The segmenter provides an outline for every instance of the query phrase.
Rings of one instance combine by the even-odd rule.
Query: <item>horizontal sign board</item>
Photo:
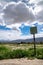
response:
[[[30,33],[32,34],[36,34],[37,32],[37,27],[30,27]]]

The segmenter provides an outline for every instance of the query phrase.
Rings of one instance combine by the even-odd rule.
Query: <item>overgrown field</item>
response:
[[[43,59],[43,44],[36,44],[36,57],[34,54],[34,44],[0,44],[0,60],[4,59],[8,59],[19,58],[24,58],[33,59],[34,58]]]

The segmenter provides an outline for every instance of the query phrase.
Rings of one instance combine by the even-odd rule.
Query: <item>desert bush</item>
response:
[[[43,59],[43,48],[37,48],[37,53],[36,57],[39,59]]]
[[[11,58],[22,58],[27,56],[28,55],[26,50],[18,49],[14,50],[13,49],[12,53],[10,53]]]
[[[8,59],[19,58],[25,58],[26,57],[30,59],[30,58],[34,58],[43,59],[43,48],[37,48],[36,51],[36,57],[34,54],[34,49],[33,48],[25,49],[20,49],[12,50],[9,48],[4,46],[0,46],[0,60],[4,59]]]
[[[4,46],[0,46],[0,59],[5,59],[10,57],[8,56],[10,51],[10,49]]]
[[[28,57],[34,57],[34,50],[35,49],[32,48],[28,49]]]

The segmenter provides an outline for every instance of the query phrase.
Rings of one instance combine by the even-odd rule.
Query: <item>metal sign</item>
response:
[[[36,34],[37,32],[37,27],[30,27],[30,33],[32,34]]]
[[[36,57],[36,46],[35,39],[35,35],[37,32],[37,27],[31,27],[30,29],[30,33],[33,34],[34,46],[34,54]]]

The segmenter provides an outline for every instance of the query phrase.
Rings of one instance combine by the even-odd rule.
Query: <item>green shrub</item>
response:
[[[9,55],[10,49],[4,46],[0,46],[0,59],[5,59],[9,58]]]
[[[0,56],[0,60],[4,59],[4,57],[1,53]]]
[[[31,48],[29,49],[28,49],[27,53],[28,51],[28,58],[34,58],[34,50],[35,49]]]
[[[17,50],[13,50],[12,53],[10,53],[11,58],[22,58],[27,56],[27,51],[26,50],[16,49]]]
[[[43,56],[42,55],[38,55],[37,58],[38,59],[43,59]]]
[[[35,56],[39,59],[43,59],[43,48],[39,48],[41,49],[37,49],[37,56]]]
[[[0,60],[5,59],[10,59],[17,58],[21,58],[28,57],[30,59],[31,58],[35,58],[34,51],[34,49],[33,48],[25,49],[20,49],[12,50],[9,48],[4,46],[0,46]],[[41,59],[43,59],[43,48],[37,48],[36,51],[36,58]]]

